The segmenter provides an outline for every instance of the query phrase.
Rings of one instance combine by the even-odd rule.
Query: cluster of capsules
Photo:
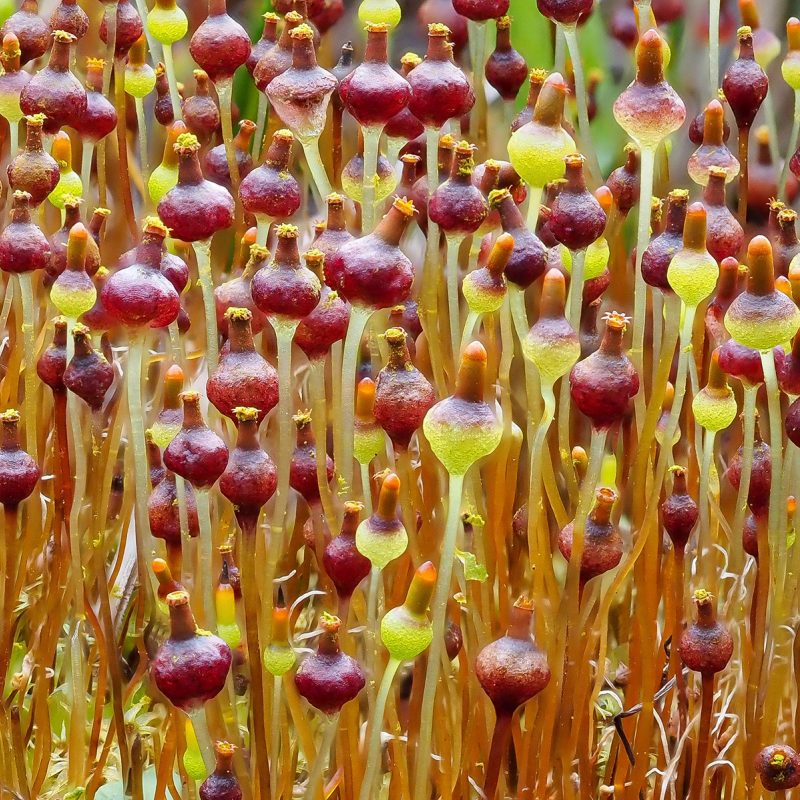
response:
[[[800,777],[800,559],[795,498],[800,494],[800,255],[795,202],[800,174],[800,20],[757,0],[636,0],[593,4],[592,0],[424,0],[405,21],[396,0],[279,0],[255,42],[220,0],[184,10],[173,0],[110,0],[102,8],[61,0],[46,20],[36,0],[25,0],[1,25],[0,116],[6,119],[0,368],[0,788],[22,798],[86,797],[391,800],[789,797]],[[585,68],[594,37],[618,63],[609,79]],[[428,36],[424,57],[392,47]]]

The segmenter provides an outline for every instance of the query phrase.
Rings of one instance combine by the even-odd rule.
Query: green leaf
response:
[[[469,552],[461,551],[457,549],[456,556],[461,562],[463,567],[466,580],[476,580],[483,583],[488,577],[488,571],[484,565],[478,563],[475,555]]]

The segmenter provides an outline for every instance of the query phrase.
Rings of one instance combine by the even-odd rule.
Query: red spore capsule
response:
[[[497,32],[495,49],[490,55],[485,66],[485,76],[488,82],[500,95],[505,101],[510,102],[515,100],[522,86],[528,77],[528,69],[524,57],[511,46],[510,33],[511,22],[508,16],[492,15],[496,18],[496,26]],[[506,1],[504,5],[509,6]]]
[[[319,301],[314,310],[300,321],[295,332],[294,342],[306,355],[311,360],[324,359],[333,344],[344,339],[348,325],[350,313],[349,307],[339,296],[337,292],[324,283],[324,256],[321,251],[314,249],[304,253],[307,268],[316,275],[321,284]]]
[[[145,223],[145,236],[137,248],[134,263],[118,270],[109,277],[103,289],[102,297],[104,306],[119,322],[129,327],[149,326],[156,328],[166,326],[176,320],[180,307],[180,299],[175,287],[161,272],[164,243],[167,231],[157,218],[148,218]]]
[[[273,12],[268,12],[263,15],[264,22],[261,37],[252,47],[250,53],[245,63],[247,69],[252,76],[256,66],[260,60],[277,42],[277,29],[281,18]]]
[[[413,114],[427,127],[441,128],[448,119],[459,119],[471,109],[475,101],[475,96],[469,82],[464,74],[454,63],[451,49],[448,43],[449,30],[446,25],[437,22],[428,26],[428,49],[426,59],[408,74],[407,79],[412,88],[412,95],[409,101],[409,107]]]
[[[409,295],[414,274],[411,262],[399,247],[400,240],[415,211],[413,204],[404,198],[396,198],[392,207],[379,223],[372,234],[350,242],[341,249],[341,273],[337,274],[330,263],[326,264],[326,274],[332,283],[351,304],[357,304],[378,309],[390,307],[404,301]]]
[[[340,533],[326,545],[323,556],[323,562],[326,573],[333,582],[339,599],[342,618],[346,617],[344,612],[355,589],[370,574],[371,562],[357,550],[355,535],[363,505],[357,502],[348,501],[344,505],[344,514]]]
[[[150,664],[150,672],[157,687],[174,706],[188,713],[199,710],[206,701],[212,699],[223,689],[232,661],[231,650],[223,640],[206,631],[199,632],[189,605],[189,595],[184,591],[170,593],[167,598],[170,615],[170,636],[161,646]]]
[[[759,776],[766,791],[783,792],[800,785],[800,760],[795,750],[789,746],[775,744],[763,748],[755,758],[755,769]]]
[[[234,140],[234,152],[239,173],[242,178],[246,177],[253,169],[253,164],[250,152],[251,140],[255,132],[256,124],[250,120],[244,119],[239,122],[239,130]],[[208,179],[225,187],[231,191],[231,182],[227,160],[225,144],[221,143],[207,152],[204,161],[205,173]]]
[[[456,147],[449,178],[435,190],[428,203],[428,216],[434,222],[447,234],[467,236],[477,231],[487,216],[488,208],[486,200],[481,192],[472,182],[472,172],[474,167],[473,148],[468,142],[462,141]]]
[[[294,137],[290,130],[282,129],[274,133],[270,146],[267,150],[261,165],[252,170],[242,181],[239,188],[239,194],[244,210],[257,216],[262,215],[273,219],[282,220],[292,216],[301,205],[301,192],[299,184],[290,171],[290,164]]]
[[[229,330],[228,348],[222,352],[218,366],[207,381],[206,391],[209,400],[221,413],[236,422],[236,407],[252,407],[258,409],[258,424],[278,403],[278,378],[276,370],[255,350],[251,325],[252,313],[245,308],[230,308],[226,314]]]
[[[684,550],[699,517],[699,509],[696,502],[688,493],[686,479],[686,468],[677,466],[672,468],[673,476],[673,485],[672,492],[660,506],[663,524],[676,550]]]
[[[193,484],[196,489],[208,489],[218,480],[227,465],[228,457],[228,450],[223,440],[206,425],[200,410],[200,399],[197,391],[183,392],[183,423],[180,432],[175,436],[167,447],[164,454],[164,462],[167,467]]]
[[[184,119],[189,131],[195,135],[202,144],[207,145],[220,126],[220,115],[218,107],[210,94],[209,77],[203,69],[194,69],[193,74],[196,86],[194,95],[184,100],[182,108]]]
[[[231,743],[217,740],[214,744],[215,760],[215,766],[214,770],[199,787],[198,793],[201,800],[242,800],[242,790],[233,770],[232,765],[235,748]]]
[[[251,42],[245,29],[228,14],[225,0],[209,0],[208,16],[192,35],[189,47],[192,58],[209,76],[213,82],[230,79],[238,68],[246,62],[251,50]]]
[[[550,229],[557,241],[569,249],[574,251],[585,249],[602,235],[606,224],[606,215],[597,199],[586,187],[583,165],[585,159],[579,154],[566,156],[566,182],[550,210]]]
[[[116,58],[125,57],[137,40],[142,36],[144,29],[142,21],[136,8],[127,0],[119,0],[117,7],[116,20],[115,53]],[[108,33],[106,16],[104,15],[100,25],[99,34],[102,41],[108,45]]]
[[[612,171],[605,183],[611,191],[616,206],[620,213],[625,215],[635,206],[639,199],[640,183],[639,169],[640,165],[639,152],[635,145],[629,143],[625,148],[626,159],[624,164]]]
[[[0,503],[7,507],[15,507],[31,495],[40,477],[40,471],[33,458],[20,447],[19,438],[19,426],[20,414],[14,409],[0,413],[0,426],[2,430],[2,437],[0,441]],[[11,535],[11,531],[5,531],[6,538]]]
[[[53,340],[46,350],[41,354],[37,363],[37,376],[55,393],[62,392],[66,390],[63,380],[63,376],[66,365],[67,322],[64,317],[57,317],[54,321],[54,327]]]
[[[331,715],[338,713],[344,704],[356,697],[365,686],[365,676],[361,667],[354,659],[340,651],[338,636],[340,619],[323,613],[321,624],[323,631],[320,637],[317,652],[304,660],[295,674],[295,684],[299,693],[313,706],[324,713]]]
[[[175,551],[181,551],[181,530],[175,474],[169,470],[165,470],[164,479],[155,485],[148,499],[148,514],[152,535],[166,542],[168,550]],[[191,483],[185,483],[188,532],[190,536],[195,537],[199,535],[199,521],[195,493]]]
[[[22,66],[40,57],[46,52],[51,40],[51,28],[39,15],[39,9],[37,0],[23,0],[18,11],[11,15],[4,23],[0,32],[4,37],[9,34],[15,35],[17,39],[20,53],[19,58]]]
[[[278,242],[273,260],[268,266],[264,266],[254,275],[251,286],[254,301],[262,313],[277,320],[298,322],[314,310],[320,299],[320,284],[318,278],[307,268],[301,264],[298,246],[298,228],[292,225],[280,224],[277,231]]]
[[[103,355],[97,353],[92,346],[88,328],[81,324],[76,324],[73,330],[75,347],[74,356],[66,367],[63,378],[65,386],[84,401],[92,411],[98,411],[102,406],[104,398],[114,379],[114,370]]]
[[[377,127],[385,125],[388,121],[408,105],[411,94],[409,83],[388,64],[387,58],[388,36],[388,26],[384,24],[369,24],[367,28],[367,42],[363,62],[345,77],[338,86],[339,95],[348,111],[362,127]]]
[[[719,672],[727,666],[733,652],[733,640],[726,626],[718,622],[712,596],[704,590],[700,589],[695,592],[694,598],[697,609],[697,620],[686,629],[681,636],[678,646],[682,661],[690,669],[706,676]]]
[[[26,143],[24,149],[15,155],[7,167],[9,185],[14,190],[29,192],[31,205],[35,207],[45,200],[58,183],[60,175],[59,166],[53,157],[44,151],[42,143],[42,131],[45,118],[41,113],[26,117]]]
[[[20,273],[47,268],[50,260],[50,245],[39,227],[31,221],[30,208],[30,193],[18,190],[13,193],[11,216],[11,220],[0,234],[0,269],[7,272]]]
[[[247,309],[251,314],[250,324],[253,335],[260,334],[267,322],[266,316],[257,308],[252,298],[251,286],[253,277],[263,265],[268,253],[263,248],[255,246],[253,241],[246,248],[248,259],[242,274],[216,287],[214,291],[217,321],[220,332],[227,336],[229,330],[227,312],[233,308]]]
[[[613,490],[604,487],[597,490],[595,497],[595,504],[585,523],[584,544],[580,567],[580,580],[583,585],[593,578],[603,574],[617,566],[621,560],[623,544],[619,529],[611,520],[611,510],[618,497]],[[559,534],[558,543],[560,552],[568,562],[572,557],[573,531],[574,523],[570,522]]]
[[[606,319],[606,331],[598,351],[575,365],[570,374],[570,389],[572,398],[581,412],[588,417],[596,428],[608,427],[621,419],[627,412],[630,400],[639,390],[639,377],[628,357],[622,352],[622,340],[626,327],[626,317],[613,311]]]
[[[216,232],[233,225],[234,201],[227,189],[204,178],[198,160],[199,143],[193,134],[179,135],[175,148],[180,158],[178,183],[161,200],[158,206],[158,214],[173,236],[186,242],[194,242],[210,239]]]
[[[234,414],[238,427],[236,445],[231,453],[225,470],[220,478],[219,488],[222,494],[236,507],[244,513],[257,515],[259,509],[265,505],[274,494],[277,486],[277,470],[272,458],[261,447],[258,436],[259,418],[259,410],[255,408],[236,407]]]
[[[391,439],[394,447],[401,450],[407,448],[414,433],[421,425],[426,414],[436,401],[436,395],[432,386],[422,373],[412,363],[406,342],[406,332],[400,328],[390,328],[384,336],[389,349],[389,358],[387,364],[379,373],[376,386],[374,413],[377,421]]]

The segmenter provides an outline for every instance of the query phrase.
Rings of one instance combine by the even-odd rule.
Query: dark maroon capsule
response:
[[[20,64],[23,66],[29,62],[39,58],[46,52],[51,40],[51,29],[45,20],[39,16],[39,9],[37,0],[23,0],[19,9],[7,19],[0,30],[3,37],[10,33],[15,35],[18,41],[20,53]]]
[[[686,469],[680,466],[672,467],[673,479],[673,487],[670,496],[666,498],[660,507],[663,525],[669,536],[676,550],[684,550],[699,517],[699,509],[696,502],[688,493],[686,479]]]
[[[751,473],[747,502],[754,514],[768,507],[772,475],[770,446],[761,439],[757,426],[756,428]],[[743,448],[740,447],[729,461],[725,476],[734,489],[739,490],[742,468]],[[787,413],[785,424],[789,438],[792,439],[794,430],[793,419],[797,415],[792,413],[793,404]]]
[[[50,26],[51,30],[63,30],[75,36],[76,40],[82,39],[88,31],[89,25],[89,19],[87,14],[80,6],[76,0],[61,0],[50,16]]]
[[[167,545],[168,549],[181,549],[181,530],[176,481],[176,475],[171,471],[165,468],[164,479],[155,485],[148,499],[148,516],[152,534],[156,538],[162,539]],[[199,522],[195,491],[188,481],[185,485],[188,534],[193,537],[199,536]]]
[[[293,341],[306,355],[311,360],[324,359],[333,344],[344,339],[348,326],[350,311],[348,304],[338,296],[337,292],[324,283],[324,255],[320,250],[315,249],[304,253],[306,265],[317,277],[321,283],[320,297],[316,308],[299,322]]]
[[[261,37],[252,47],[249,55],[245,63],[247,70],[253,75],[254,70],[259,61],[277,42],[277,28],[281,18],[273,12],[268,12],[263,15],[264,23]]]
[[[433,23],[428,27],[428,50],[426,59],[411,71],[407,78],[412,88],[412,94],[409,104],[410,111],[426,126],[440,129],[448,119],[459,119],[471,109],[475,101],[474,93],[465,75],[453,62],[452,52],[448,42],[449,30],[445,24]]]
[[[361,667],[354,659],[340,651],[338,635],[341,620],[324,613],[320,624],[323,630],[320,637],[317,652],[304,660],[296,672],[294,680],[298,691],[312,706],[326,714],[331,715],[338,713],[344,704],[355,698],[365,686],[365,676]]]
[[[203,69],[194,69],[193,74],[196,86],[194,95],[185,99],[182,107],[184,119],[189,131],[195,135],[201,143],[208,144],[213,136],[220,128],[220,114],[216,104],[210,94],[209,77]]]
[[[364,127],[381,127],[408,105],[411,94],[411,88],[405,78],[401,77],[388,63],[388,26],[384,24],[368,24],[367,29],[367,42],[363,62],[345,77],[340,83],[338,89],[339,95],[349,113]]]
[[[436,403],[436,394],[431,384],[413,364],[410,358],[406,341],[406,332],[399,328],[390,328],[384,336],[390,353],[387,364],[379,373],[376,386],[374,413],[378,423],[386,432],[396,449],[402,450],[407,448],[414,433],[421,425],[426,413]]]
[[[63,376],[66,364],[67,320],[63,317],[57,317],[54,321],[54,332],[52,342],[39,358],[37,365],[37,376],[56,393],[65,391]]]
[[[13,273],[22,273],[46,268],[50,260],[50,245],[39,227],[31,220],[30,209],[30,193],[18,190],[13,193],[11,216],[11,220],[0,234],[0,269]]]
[[[2,438],[0,442],[0,503],[9,508],[17,506],[32,494],[40,477],[40,471],[33,458],[20,447],[19,438],[19,428],[20,414],[15,410],[11,409],[0,414],[0,427],[2,427]]]
[[[705,676],[713,675],[725,668],[730,660],[733,649],[733,640],[726,626],[718,622],[712,596],[704,590],[700,589],[695,592],[694,598],[697,609],[697,620],[682,633],[678,646],[681,659],[688,668]]]
[[[512,47],[510,39],[510,18],[502,15],[496,22],[497,33],[495,50],[490,54],[485,66],[485,75],[488,82],[500,95],[504,100],[510,102],[515,100],[522,86],[528,77],[528,69],[524,57]]]
[[[592,421],[593,426],[599,429],[608,427],[621,419],[627,412],[630,400],[639,392],[639,377],[631,362],[622,350],[622,338],[626,328],[626,317],[613,311],[606,320],[606,331],[598,351],[574,365],[569,377],[571,396],[579,410]]]
[[[252,121],[245,119],[239,122],[239,130],[234,139],[234,151],[240,177],[244,178],[253,170],[253,164],[250,150],[251,140],[257,127]],[[205,174],[208,179],[225,187],[230,191],[231,183],[225,145],[223,143],[214,147],[207,152],[204,161]]]
[[[764,382],[764,376],[762,362],[759,352],[744,346],[732,338],[722,344],[719,351],[719,366],[727,374],[737,378],[746,384],[756,385]]]
[[[593,0],[537,0],[537,6],[540,12],[545,16],[564,25],[574,25],[583,17],[588,16],[591,12],[593,4]]]
[[[316,470],[317,446],[312,429],[310,412],[306,412],[294,416],[293,420],[296,426],[296,445],[292,455],[290,470],[290,486],[296,491],[311,505],[318,503],[320,499],[320,489]],[[326,453],[326,475],[329,483],[333,478],[334,472],[334,462]]]
[[[751,127],[757,113],[767,94],[769,81],[766,75],[754,58],[752,29],[745,26],[739,29],[739,56],[729,67],[722,80],[722,88],[740,129],[747,129]]]
[[[224,415],[235,421],[237,407],[252,407],[258,409],[258,424],[278,403],[278,379],[276,370],[255,350],[251,325],[252,313],[246,308],[230,308],[226,314],[229,332],[228,347],[221,354],[219,364],[207,381],[206,391],[209,401]]]
[[[222,639],[206,631],[198,631],[189,603],[189,596],[184,590],[168,594],[167,603],[170,613],[170,636],[161,646],[150,664],[150,671],[156,685],[163,695],[176,707],[188,713],[199,710],[206,701],[215,697],[223,689],[232,661],[231,650]]]
[[[609,176],[606,183],[613,196],[615,205],[624,216],[638,203],[640,186],[639,163],[639,152],[635,145],[629,144],[625,148],[626,160],[624,164],[613,171]]]
[[[766,791],[783,792],[800,785],[800,759],[794,749],[787,745],[774,744],[763,748],[755,758],[755,769],[759,776]]]
[[[183,422],[181,430],[171,441],[164,452],[164,462],[167,467],[193,484],[196,489],[208,489],[216,482],[224,471],[228,460],[228,449],[223,440],[206,425],[200,410],[200,398],[197,392],[191,391],[182,393],[183,407]]]
[[[706,247],[709,252],[719,264],[727,257],[737,257],[744,247],[744,232],[739,222],[728,208],[725,195],[726,171],[720,167],[709,168],[708,182],[703,193],[703,205],[706,210],[707,224]]]
[[[67,365],[63,378],[65,386],[84,401],[92,411],[98,411],[102,406],[104,398],[114,379],[114,369],[102,354],[98,354],[92,346],[88,327],[78,323],[73,329],[75,348],[73,357]]]
[[[323,562],[326,573],[334,583],[340,603],[348,601],[359,584],[370,574],[371,562],[358,551],[355,540],[355,534],[363,507],[361,503],[348,501],[344,505],[344,514],[339,535],[335,537],[326,545],[323,556]]]
[[[119,0],[117,6],[115,40],[115,58],[121,58],[126,56],[128,52],[144,32],[144,26],[137,10],[128,0]],[[107,44],[108,40],[107,20],[105,14],[100,25],[99,35],[102,41]]]
[[[273,134],[272,141],[264,156],[262,164],[251,171],[242,181],[239,188],[239,195],[244,209],[258,218],[267,217],[273,220],[283,220],[292,216],[301,205],[301,192],[299,184],[290,171],[290,166],[294,136],[288,129],[280,129]]]
[[[228,14],[225,0],[209,0],[208,15],[191,37],[189,49],[193,59],[209,76],[214,83],[230,79],[238,68],[246,62],[251,50],[251,42],[245,29]]]
[[[740,266],[736,258],[725,258],[720,264],[720,275],[715,293],[707,307],[705,315],[705,326],[707,335],[713,348],[721,347],[730,337],[724,324],[725,314],[738,293]]]
[[[266,504],[275,492],[277,484],[277,470],[273,461],[260,445],[258,434],[259,420],[259,411],[255,408],[236,407],[235,414],[238,428],[236,445],[231,453],[225,470],[220,478],[219,488],[222,494],[238,509],[257,516],[258,510]]]
[[[260,58],[253,71],[253,77],[259,91],[264,92],[266,88],[273,79],[290,68],[292,64],[292,46],[291,31],[304,22],[301,15],[294,11],[289,11],[284,18],[284,28],[276,44],[271,48]]]
[[[642,256],[642,275],[646,283],[666,293],[673,293],[672,289],[667,278],[667,272],[673,257],[683,246],[683,231],[687,214],[688,200],[688,192],[684,190],[672,190],[668,197],[666,219],[664,230],[650,241]]]
[[[57,184],[60,176],[58,164],[53,157],[44,151],[42,144],[42,130],[44,119],[41,113],[26,117],[26,143],[24,149],[13,158],[7,168],[8,181],[12,189],[29,192],[31,205],[35,207],[45,200]]]
[[[228,324],[227,311],[233,308],[245,308],[251,312],[250,324],[253,335],[259,334],[267,323],[267,317],[256,307],[252,298],[251,287],[252,279],[256,272],[263,266],[268,255],[268,251],[254,244],[255,236],[255,228],[253,228],[253,245],[246,247],[249,257],[242,274],[216,287],[214,291],[217,321],[220,332],[227,337],[228,331]]]
[[[550,208],[550,229],[557,241],[572,251],[584,250],[604,233],[606,222],[606,215],[596,197],[586,188],[585,177],[583,169],[584,157],[578,154],[566,156],[566,182],[555,201]]]
[[[215,760],[215,766],[214,770],[199,787],[198,793],[201,800],[241,800],[242,792],[239,782],[234,773],[232,765],[235,748],[231,743],[217,740],[214,744]]]

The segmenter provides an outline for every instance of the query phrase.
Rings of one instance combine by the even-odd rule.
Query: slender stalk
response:
[[[132,237],[135,241],[138,236],[138,227],[133,204],[128,163],[128,152],[126,114],[126,95],[124,89],[124,81],[125,61],[124,57],[117,57],[114,62],[115,81],[114,92],[115,106],[118,120],[116,129],[118,148],[118,160],[120,184],[120,190],[128,226]]]
[[[257,242],[260,246],[265,247],[267,246],[269,231],[270,226],[272,222],[272,218],[262,214],[256,214],[257,230]]]
[[[205,316],[206,348],[206,367],[209,377],[216,368],[218,363],[218,334],[211,259],[211,239],[192,242],[197,263],[198,275],[202,293]]]
[[[382,131],[382,126],[367,126],[362,128],[364,144],[363,159],[362,208],[362,233],[367,234],[371,233],[375,226],[375,196],[377,173],[377,166],[379,155],[379,143]]]
[[[232,78],[218,80],[215,85],[219,101],[222,132],[231,182],[232,195],[238,202],[240,175],[235,150],[232,123]]]
[[[427,800],[429,793],[428,779],[430,770],[434,707],[437,686],[441,665],[447,605],[450,589],[457,536],[460,523],[460,511],[464,479],[464,475],[449,475],[449,481],[447,517],[435,591],[431,605],[433,638],[429,649],[423,694],[415,768],[414,784],[412,797],[416,800]]]
[[[731,569],[740,575],[744,557],[742,545],[742,535],[748,506],[747,501],[751,479],[755,433],[756,403],[759,385],[744,384],[742,417],[744,422],[743,431],[743,439],[742,466],[736,500],[735,514],[732,529],[731,554]]]
[[[380,766],[380,748],[382,725],[387,702],[394,678],[401,662],[394,658],[390,658],[384,670],[380,686],[370,718],[365,764],[365,769],[360,791],[359,800],[369,800],[377,796],[375,792],[375,786]]]
[[[446,235],[446,264],[445,268],[447,287],[448,311],[450,332],[451,352],[453,363],[457,363],[459,356],[460,330],[461,332],[459,301],[459,265],[458,260],[459,250],[464,237],[460,235]]]
[[[360,469],[361,487],[365,510],[367,517],[371,516],[373,512],[372,494],[371,489],[369,467],[369,463],[359,463]]]
[[[199,560],[198,569],[195,575],[195,585],[199,584],[199,588],[202,599],[204,627],[213,631],[216,627],[212,565],[213,534],[210,505],[210,492],[205,489],[196,489],[195,494],[198,514],[199,532]]]
[[[369,686],[373,687],[377,673],[378,661],[379,634],[378,619],[378,600],[382,585],[382,576],[381,569],[373,564],[370,575],[367,603],[367,636],[369,644],[368,659],[370,670],[370,677]],[[374,695],[374,688],[371,689],[370,696]]]
[[[709,483],[716,433],[711,430],[706,430],[704,436],[703,453],[700,472],[699,490],[698,494],[700,517],[700,524],[698,536],[698,567],[703,576],[702,586],[712,586],[713,572],[713,560],[710,553],[711,546],[710,533]]]
[[[92,162],[94,151],[94,144],[91,140],[83,139],[82,142],[81,167],[81,180],[85,197],[88,199],[90,195],[90,184],[91,178]]]
[[[775,108],[773,97],[773,93],[768,92],[764,99],[764,112],[769,133],[768,146],[772,163],[776,166],[780,164],[780,157],[778,132]]]
[[[273,682],[272,705],[270,719],[270,753],[273,765],[270,774],[270,798],[278,798],[278,766],[280,759],[281,719],[282,693],[282,680],[277,676],[273,676]]]
[[[37,442],[36,431],[38,378],[36,372],[36,347],[35,342],[36,306],[34,302],[32,276],[30,272],[22,272],[17,274],[21,298],[23,346],[25,355],[24,386],[24,400],[26,447],[28,453],[38,462]]]
[[[86,695],[86,684],[83,660],[82,622],[83,618],[83,600],[82,595],[80,610],[76,609],[69,644],[70,679],[72,690],[72,704],[69,723],[69,768],[68,773],[71,785],[82,785],[84,777],[86,742],[87,708]]]
[[[127,387],[130,430],[133,448],[135,476],[135,505],[137,565],[139,581],[147,599],[152,596],[152,589],[146,562],[145,556],[151,549],[151,536],[147,506],[147,499],[149,492],[148,466],[144,433],[144,419],[141,382],[145,339],[146,332],[134,329],[129,336]]]
[[[562,74],[566,71],[566,44],[563,27],[560,25],[556,25],[555,30],[554,55],[554,70]]]
[[[473,139],[481,145],[486,144],[487,134],[487,103],[484,72],[485,68],[488,30],[486,22],[468,20],[468,31],[470,40],[475,39],[473,52],[474,56],[472,63],[473,81],[472,81],[475,94],[475,104],[472,116],[471,130]]]
[[[470,310],[467,316],[463,327],[459,349],[454,355],[456,359],[464,349],[473,339],[475,330],[480,323],[481,315],[474,311]]]
[[[336,517],[327,472],[327,403],[325,381],[325,358],[319,358],[312,361],[310,365],[309,378],[309,391],[312,408],[312,427],[317,444],[316,451],[316,470],[321,502],[326,519],[332,520]]]
[[[300,140],[313,181],[320,198],[323,199],[328,196],[333,191],[320,155],[318,137],[310,138],[303,137]]]
[[[344,345],[341,379],[342,405],[341,414],[342,446],[342,458],[337,466],[346,486],[351,487],[353,482],[354,411],[356,375],[362,335],[373,312],[370,308],[353,304]]]
[[[325,718],[323,724],[323,735],[321,744],[309,775],[303,800],[315,800],[320,789],[324,771],[328,763],[330,751],[333,745],[339,722],[339,712]]]
[[[537,228],[538,220],[541,208],[541,200],[543,193],[543,187],[530,186],[528,193],[528,207],[526,223],[529,230],[535,234]]]
[[[171,102],[174,120],[176,121],[182,119],[182,112],[175,71],[172,49],[172,43],[163,45],[163,60],[168,81]]]
[[[707,764],[714,693],[714,673],[702,675],[701,698],[701,714],[699,723],[697,752],[693,770],[690,796],[690,800],[701,800],[703,795],[704,779]]]
[[[269,99],[265,92],[259,92],[256,126],[253,147],[253,162],[258,163],[260,157],[263,139],[267,124],[269,107]]]
[[[265,788],[271,785],[272,775],[277,773],[277,764],[276,751],[272,751],[272,769],[270,769],[267,746],[262,659],[262,649],[259,642],[259,613],[261,606],[259,594],[259,582],[256,576],[256,543],[258,516],[257,512],[241,513],[237,516],[241,532],[241,580],[245,619],[245,631],[250,677],[250,699],[251,703],[253,748],[255,757],[251,759],[251,771],[260,789],[259,799],[265,797]],[[280,678],[274,678],[277,684],[281,683]],[[271,797],[276,798],[274,792]]]
[[[798,146],[798,138],[800,135],[800,90],[794,90],[794,111],[792,127],[787,147],[786,157],[783,163],[780,176],[778,192],[778,197],[786,201],[786,189],[789,172],[789,165],[791,158]]]
[[[291,359],[293,335],[297,326],[296,322],[282,322],[270,319],[276,334],[279,384],[278,426],[279,440],[278,471],[278,482],[272,520],[272,538],[281,538],[284,530],[289,490],[289,473],[293,448],[292,443],[292,367]]]
[[[9,158],[13,158],[18,151],[19,131],[19,121],[9,121]]]
[[[143,201],[145,205],[149,202],[149,193],[147,190],[150,172],[146,119],[144,109],[143,99],[135,97],[135,104],[137,123],[139,152],[140,166],[144,188],[143,195]],[[88,193],[88,183],[84,183],[84,191]]]
[[[111,0],[113,1],[105,5],[104,14],[104,20],[106,24],[107,37],[106,46],[106,54],[103,75],[103,94],[108,97],[109,93],[112,71],[115,61],[117,26],[117,22],[118,0]]]
[[[421,300],[419,305],[420,319],[428,343],[432,369],[437,393],[443,395],[446,387],[444,373],[444,359],[441,341],[438,330],[439,243],[440,233],[438,224],[429,219],[428,224],[422,283]],[[438,156],[439,131],[432,127],[425,127],[426,143],[426,165],[429,199],[439,184]]]
[[[215,761],[213,745],[213,741],[209,730],[205,704],[202,707],[188,714],[194,730],[199,748],[207,773],[213,772],[215,765]]]
[[[586,156],[589,170],[596,181],[602,180],[602,173],[592,139],[588,111],[588,96],[586,90],[583,66],[577,38],[576,25],[558,25],[562,30],[572,64],[574,77],[576,102],[582,151]],[[649,210],[651,192],[646,197],[646,206]],[[642,181],[642,189],[646,186]]]
[[[504,756],[507,750],[511,735],[512,714],[507,712],[497,714],[495,726],[492,736],[489,757],[487,763],[483,791],[484,797],[493,800],[496,796],[498,783]]]
[[[719,88],[719,47],[720,25],[720,0],[709,0],[709,87],[708,98],[715,99]]]
[[[651,201],[653,190],[655,150],[648,147],[640,146],[640,192],[639,196],[636,253],[634,301],[633,336],[630,356],[638,374],[644,376],[644,344],[647,310],[647,286],[642,275],[641,267],[643,255],[648,243],[650,231],[650,223]],[[639,391],[634,399],[637,431],[637,435],[641,438],[645,412],[645,403],[644,392]]]
[[[750,127],[744,127],[739,129],[738,134],[738,157],[740,165],[739,179],[738,218],[743,228],[746,224],[748,203],[749,171],[749,149]]]

